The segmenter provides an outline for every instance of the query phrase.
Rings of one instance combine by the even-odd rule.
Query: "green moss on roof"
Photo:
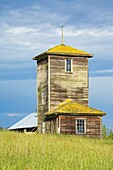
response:
[[[49,53],[60,53],[69,54],[73,54],[86,55],[92,55],[87,52],[74,48],[73,47],[62,44],[61,44],[59,45],[58,45],[52,48],[47,51]]]
[[[38,55],[33,58],[33,60],[37,60],[38,58],[47,54],[48,56],[48,54],[63,55],[79,56],[93,57],[93,54],[91,54],[87,52],[74,48],[73,47],[62,44],[61,44],[59,45],[58,45],[50,49],[45,52]]]
[[[45,116],[53,115],[54,114],[59,114],[57,115],[64,114],[70,114],[81,115],[85,114],[86,115],[106,115],[106,113],[101,111],[94,108],[92,108],[88,106],[78,103],[77,103],[73,101],[68,99],[69,100],[66,100],[63,102],[57,107],[56,108],[45,113]]]

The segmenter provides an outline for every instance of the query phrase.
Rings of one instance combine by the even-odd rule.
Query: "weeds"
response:
[[[104,140],[92,139],[80,138],[75,136],[55,135],[48,135],[32,134],[26,135],[28,134],[22,134],[13,132],[1,131],[0,134],[0,170],[113,170],[113,145],[112,141],[108,142]]]

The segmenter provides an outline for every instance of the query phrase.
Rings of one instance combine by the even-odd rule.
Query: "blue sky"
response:
[[[36,110],[36,62],[31,58],[40,53],[45,51],[49,48],[61,43],[61,32],[60,25],[64,25],[64,43],[74,47],[94,54],[94,58],[89,59],[89,102],[90,106],[107,112],[107,116],[103,118],[103,123],[109,128],[113,128],[113,108],[112,104],[113,98],[113,11],[113,1],[111,0],[66,0],[18,0],[0,0],[0,126],[6,127],[10,126],[28,114]]]

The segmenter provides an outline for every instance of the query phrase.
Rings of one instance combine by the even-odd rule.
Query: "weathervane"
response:
[[[63,27],[65,26],[61,25],[62,31],[62,44],[64,44],[64,38]]]

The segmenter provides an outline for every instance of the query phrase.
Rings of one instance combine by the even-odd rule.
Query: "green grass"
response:
[[[0,133],[0,170],[113,170],[113,141],[109,141],[93,139],[80,138],[75,136],[55,135],[50,135],[28,134],[24,134],[16,133],[12,132],[2,131]]]

